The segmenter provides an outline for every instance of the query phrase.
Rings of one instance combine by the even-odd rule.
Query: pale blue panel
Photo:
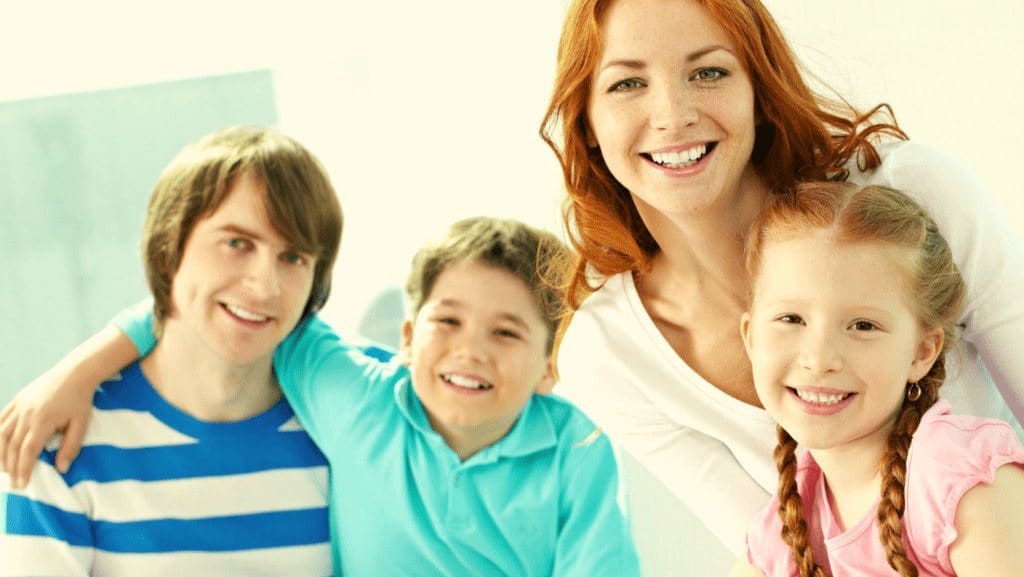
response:
[[[213,130],[235,124],[275,124],[276,116],[271,71],[257,71],[112,90],[0,103],[0,345],[0,404],[5,404],[18,389],[59,359],[65,352],[104,325],[116,311],[148,294],[137,246],[149,193],[160,171],[182,146]]]

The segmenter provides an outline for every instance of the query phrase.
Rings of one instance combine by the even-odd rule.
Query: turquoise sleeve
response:
[[[344,432],[347,423],[354,417],[368,390],[381,371],[382,362],[367,355],[361,347],[346,342],[326,323],[315,316],[302,322],[276,349],[274,355],[274,367],[280,387],[307,431],[324,453],[328,455],[332,439]]]
[[[119,329],[130,338],[138,351],[141,358],[149,354],[156,345],[157,339],[153,331],[152,300],[147,300],[122,310],[112,319],[111,324]]]
[[[619,503],[618,467],[609,440],[602,434],[595,432],[597,438],[576,443],[568,449],[562,483],[563,508],[560,514],[564,522],[558,536],[553,577],[567,577],[579,575],[617,577],[640,577],[640,568],[628,519]]]

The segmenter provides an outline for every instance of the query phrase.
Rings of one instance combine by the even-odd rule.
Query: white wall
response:
[[[307,144],[327,165],[338,185],[347,217],[336,292],[325,315],[343,326],[354,326],[359,311],[381,284],[400,282],[409,256],[424,235],[459,217],[480,213],[515,216],[557,230],[561,177],[553,156],[536,135],[553,74],[554,51],[566,0],[525,0],[506,2],[472,0],[365,2],[295,0],[266,7],[246,2],[185,0],[161,4],[123,0],[35,3],[4,1],[0,53],[0,101],[122,86],[256,68],[272,68],[276,78],[281,127]],[[901,123],[911,135],[953,152],[978,172],[1019,232],[1024,230],[1024,209],[1014,177],[1016,135],[1024,133],[1024,119],[1015,100],[1024,85],[1024,68],[1016,60],[1024,45],[1016,27],[1024,10],[1017,2],[991,2],[972,5],[928,0],[862,0],[858,2],[767,0],[799,51],[828,82],[864,105],[884,99],[894,105]]]
[[[369,2],[292,0],[264,8],[249,2],[198,0],[156,3],[120,0],[28,3],[3,1],[0,11],[0,101],[123,86],[257,68],[274,70],[282,129],[302,140],[325,162],[339,188],[347,220],[334,295],[324,315],[340,327],[353,327],[363,306],[383,285],[401,282],[409,257],[424,235],[460,217],[483,213],[516,217],[557,230],[561,177],[554,158],[536,135],[553,74],[554,56],[565,0],[468,0]],[[1024,40],[1018,29],[1024,6],[1006,1],[967,4],[929,0],[766,0],[798,51],[818,74],[862,107],[884,100],[894,105],[899,121],[911,136],[952,152],[977,172],[1020,235],[1024,230],[1024,204],[1019,193],[1017,138],[1024,133],[1024,117],[1016,100],[1024,87],[1024,68],[1017,59],[1024,51]]]

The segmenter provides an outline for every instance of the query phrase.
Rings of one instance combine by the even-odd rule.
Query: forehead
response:
[[[837,242],[821,231],[794,238],[767,242],[762,249],[760,268],[754,281],[754,302],[774,300],[803,300],[836,305],[911,306],[910,271],[912,252],[886,242]]]
[[[614,0],[601,19],[602,36],[604,48],[602,60],[612,59],[632,53],[660,52],[673,54],[702,48],[711,45],[722,45],[735,53],[734,41],[702,5],[690,0]]]
[[[533,293],[523,280],[513,273],[505,269],[482,261],[469,259],[458,261],[445,268],[438,276],[425,302],[425,306],[456,305],[479,313],[492,315],[513,314],[531,322],[543,324],[540,308]]]
[[[233,179],[219,205],[210,213],[196,222],[194,230],[207,230],[228,227],[237,227],[266,238],[284,243],[283,237],[271,222],[266,199],[266,186],[262,181],[244,171]]]

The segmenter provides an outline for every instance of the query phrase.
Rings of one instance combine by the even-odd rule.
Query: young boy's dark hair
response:
[[[564,301],[560,287],[548,281],[547,271],[558,269],[570,255],[569,250],[554,234],[514,220],[480,216],[464,219],[453,224],[443,239],[426,245],[416,253],[406,285],[410,315],[415,317],[429,296],[438,277],[453,264],[465,260],[479,261],[511,272],[528,287],[549,330],[545,352],[551,353],[556,330],[564,311]]]

